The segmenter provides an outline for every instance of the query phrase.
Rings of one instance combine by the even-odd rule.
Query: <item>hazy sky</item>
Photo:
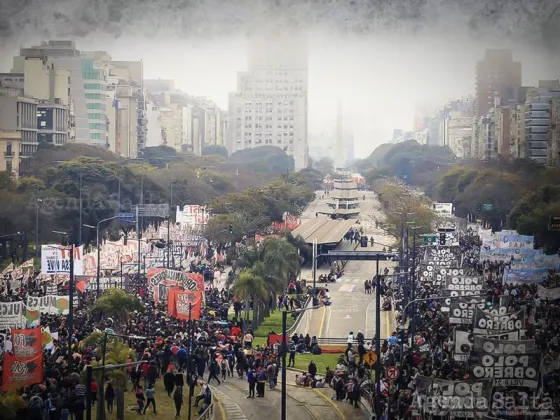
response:
[[[356,157],[365,157],[379,144],[389,141],[394,128],[411,129],[416,106],[427,106],[436,109],[449,100],[474,94],[474,67],[486,48],[513,47],[515,59],[523,61],[523,81],[525,85],[535,85],[539,79],[560,78],[560,58],[556,55],[545,51],[534,44],[528,46],[507,37],[487,34],[475,37],[450,21],[445,24],[413,34],[398,34],[387,31],[372,31],[367,35],[340,35],[328,28],[318,26],[309,28],[309,120],[311,133],[332,133],[335,125],[338,99],[343,102],[345,125],[355,131]],[[206,36],[200,34],[180,37],[174,36],[172,31],[150,37],[136,34],[132,36],[124,34],[117,38],[97,31],[84,38],[75,38],[78,49],[88,50],[97,49],[108,51],[115,60],[144,60],[145,78],[162,78],[175,80],[176,86],[188,93],[213,99],[223,110],[228,108],[228,92],[235,90],[236,72],[246,69],[247,42],[245,37],[233,34]],[[27,46],[46,38],[34,34],[28,30],[25,37],[13,37],[0,44],[0,63],[5,71],[9,70],[11,59],[21,45]]]

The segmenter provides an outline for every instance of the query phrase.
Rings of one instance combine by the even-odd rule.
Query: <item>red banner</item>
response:
[[[19,389],[25,386],[43,382],[43,365],[42,342],[41,327],[32,329],[12,329],[12,353],[5,353],[4,358],[4,364],[2,390],[5,392]]]
[[[280,334],[269,334],[268,337],[268,342],[270,346],[273,346],[276,342],[277,340],[281,345],[282,343],[282,335]],[[286,338],[286,342],[288,342],[289,341],[289,337],[287,336]]]
[[[187,273],[182,271],[163,268],[149,268],[147,272],[148,291],[151,293],[153,298],[156,303],[164,302],[168,300],[168,296],[171,289],[180,289],[193,292],[196,291],[204,291],[203,279],[202,275],[191,273]]]
[[[202,304],[202,297],[203,295],[201,291],[196,291],[192,292],[190,291],[170,290],[168,297],[168,313],[169,315],[181,320],[189,320],[189,306],[191,310],[191,317],[196,320],[200,319],[200,316]]]
[[[284,217],[282,222],[274,222],[273,226],[275,230],[284,231],[282,230],[287,230],[292,231],[299,227],[301,224],[301,219],[298,217],[293,215],[287,214]]]

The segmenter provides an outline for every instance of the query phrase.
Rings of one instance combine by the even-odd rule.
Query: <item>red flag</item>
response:
[[[31,329],[12,329],[12,349],[13,353],[5,353],[4,358],[4,364],[2,390],[6,392],[19,389],[25,386],[43,382],[43,365],[42,340],[41,327]]]

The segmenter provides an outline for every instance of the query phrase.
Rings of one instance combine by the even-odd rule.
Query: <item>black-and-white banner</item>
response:
[[[477,308],[475,308],[473,332],[477,334],[489,335],[515,331],[522,331],[525,327],[525,310],[523,309],[514,313],[502,314],[504,315],[487,313]]]
[[[476,297],[468,298],[468,296],[462,299],[450,299],[449,314],[449,324],[471,324],[473,321],[474,313],[476,308],[483,309],[485,305],[485,298],[481,297]]]
[[[502,355],[515,354],[524,354],[536,352],[535,339],[525,340],[497,339],[492,339],[487,336],[481,336],[477,335],[474,336],[473,351],[483,353]]]
[[[460,266],[461,260],[461,255],[459,247],[454,247],[437,246],[426,248],[426,253],[424,258],[425,262],[436,267],[445,267],[447,268]]]
[[[451,296],[457,296],[478,295],[482,294],[483,284],[483,279],[477,276],[447,276],[445,284],[445,289],[451,292]]]
[[[418,411],[424,415],[440,416],[444,416],[449,414],[455,417],[464,417],[471,418],[478,417],[484,413],[488,413],[490,409],[490,402],[492,387],[492,380],[462,381],[449,381],[431,378],[423,376],[419,376],[416,381],[416,387],[417,397],[413,404],[413,410]]]
[[[490,378],[494,380],[494,387],[520,387],[537,388],[540,362],[540,354],[495,354],[471,352],[468,360],[469,372],[475,379],[481,380],[485,378]]]
[[[458,361],[467,361],[469,354],[472,350],[474,345],[474,340],[477,335],[465,331],[455,330],[454,333],[454,359]],[[519,331],[512,332],[496,335],[484,336],[485,338],[489,338],[499,340],[519,340]]]
[[[453,267],[439,267],[433,264],[433,262],[428,262],[420,267],[419,281],[422,283],[428,283],[434,286],[440,286],[444,284],[447,276],[467,276],[472,274],[472,270],[463,268]]]
[[[24,319],[23,314],[24,306],[22,301],[18,301],[16,302],[0,302],[0,330],[5,330],[13,328],[21,328],[24,324]]]

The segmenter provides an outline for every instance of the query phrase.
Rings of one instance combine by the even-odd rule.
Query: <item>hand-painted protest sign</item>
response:
[[[63,247],[59,245],[43,245],[41,248],[41,272],[43,275],[62,274],[70,274],[70,247]],[[74,247],[73,260],[74,269],[73,270],[75,275],[83,275],[83,246]]]
[[[16,302],[0,302],[0,330],[6,330],[12,328],[18,328],[22,327],[23,319],[23,301],[18,301]]]
[[[182,271],[163,268],[152,268],[147,271],[148,289],[156,303],[167,301],[168,294],[169,290],[175,288],[187,291],[199,291],[203,292],[204,288],[203,284],[204,280],[201,274],[187,273]]]
[[[556,300],[560,299],[560,287],[554,288],[549,289],[544,287],[541,285],[537,285],[537,293],[538,295],[541,299]]]
[[[471,352],[468,360],[469,372],[476,379],[490,378],[494,380],[494,387],[520,387],[537,388],[540,362],[540,355],[536,354],[496,354]]]
[[[168,305],[168,314],[180,320],[188,320],[192,319],[195,320],[200,319],[201,308],[202,304],[202,297],[203,295],[201,291],[183,291],[172,289],[169,293],[167,301]]]
[[[41,336],[41,328],[34,329],[16,329],[12,330],[12,353],[6,353],[4,356],[4,363],[2,389],[5,392],[21,388],[25,386],[42,382],[43,378],[43,358]]]
[[[490,314],[483,311],[478,308],[475,308],[473,333],[489,335],[490,334],[496,334],[508,332],[525,330],[525,310],[523,309],[514,313],[504,314]]]

